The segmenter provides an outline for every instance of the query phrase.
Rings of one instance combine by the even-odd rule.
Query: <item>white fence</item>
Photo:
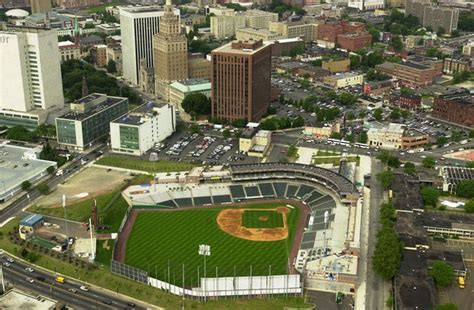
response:
[[[185,289],[148,276],[148,284],[154,287],[167,290],[173,294],[182,296],[184,291],[185,296],[204,297],[232,296],[251,295],[264,295],[292,293],[293,294],[301,293],[302,289],[300,279],[300,274],[294,275],[255,276],[249,277],[230,277],[208,278],[201,278],[201,283],[199,288]]]

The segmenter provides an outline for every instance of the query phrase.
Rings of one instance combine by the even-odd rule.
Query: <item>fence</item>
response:
[[[140,269],[121,263],[117,261],[111,260],[110,268],[112,273],[120,275],[135,281],[143,283],[148,284],[148,273]]]
[[[156,288],[166,290],[172,294],[181,296],[183,295],[191,297],[211,297],[232,296],[255,295],[292,294],[298,294],[302,292],[301,278],[299,274],[291,275],[252,276],[223,277],[211,278],[202,278],[198,287],[189,289],[174,285],[170,283],[150,277],[146,271],[112,260],[111,263],[111,272],[142,283],[145,283]]]

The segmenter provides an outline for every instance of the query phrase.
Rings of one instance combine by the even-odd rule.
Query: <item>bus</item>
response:
[[[65,282],[65,278],[61,276],[56,276],[55,281],[59,283],[63,283]]]
[[[465,280],[463,276],[459,276],[458,279],[459,288],[460,288],[464,289],[465,287]]]

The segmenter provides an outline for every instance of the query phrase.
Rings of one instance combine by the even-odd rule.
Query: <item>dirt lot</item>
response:
[[[68,199],[68,204],[85,199],[91,196],[97,196],[116,188],[124,183],[128,179],[133,178],[125,172],[123,172],[112,170],[108,172],[106,169],[90,167],[83,170],[71,178],[64,184],[60,184],[54,192],[46,196],[43,196],[35,202],[37,205],[46,206],[60,206],[62,203],[62,194],[66,195]]]

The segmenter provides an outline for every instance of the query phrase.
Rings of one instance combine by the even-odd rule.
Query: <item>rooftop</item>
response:
[[[270,46],[270,44],[266,44],[261,40],[257,41],[251,40],[245,41],[234,41],[222,46],[217,48],[212,51],[212,53],[228,53],[248,55],[252,55]]]
[[[58,42],[58,46],[59,48],[72,47],[76,46],[74,42],[68,41],[60,41],[62,42]]]
[[[414,209],[423,209],[424,206],[420,190],[420,185],[417,179],[413,177],[403,173],[395,173],[395,177],[392,185],[393,199],[393,205],[396,210],[401,210],[410,211]]]
[[[7,293],[0,297],[0,309],[22,309],[37,310],[52,309],[56,306],[56,301],[42,296],[39,297],[30,295],[17,289],[14,289],[7,292]]]
[[[453,167],[449,166],[447,167],[443,167],[442,170],[442,174],[444,182],[444,183],[451,184],[457,184],[462,181],[465,180],[470,180],[474,179],[474,168],[458,167]]]
[[[27,216],[20,221],[20,225],[31,226],[33,226],[39,222],[43,220],[43,216],[42,216],[38,214],[31,214]]]
[[[353,275],[357,275],[357,267],[358,257],[351,255],[330,255],[308,262],[306,268],[308,272],[315,271],[314,277],[320,276],[328,280],[333,280],[337,281],[337,275],[340,274]]]
[[[192,92],[207,91],[211,90],[211,83],[209,80],[196,78],[197,79],[193,79],[183,80],[174,82],[169,86],[176,89],[184,93]]]
[[[431,68],[422,64],[411,61],[407,61],[405,62],[399,63],[398,65],[406,66],[417,70],[426,70]]]
[[[76,102],[71,103],[71,111],[57,118],[58,119],[67,119],[71,120],[82,121],[87,118],[95,114],[99,113],[116,105],[117,104],[128,100],[127,98],[119,97],[115,97],[104,95],[106,94],[93,93],[76,101]]]
[[[148,102],[138,107],[132,111],[125,115],[120,117],[112,122],[116,123],[130,125],[139,125],[143,123],[152,116],[155,116],[158,112],[159,108],[161,108],[168,104],[162,103]]]

